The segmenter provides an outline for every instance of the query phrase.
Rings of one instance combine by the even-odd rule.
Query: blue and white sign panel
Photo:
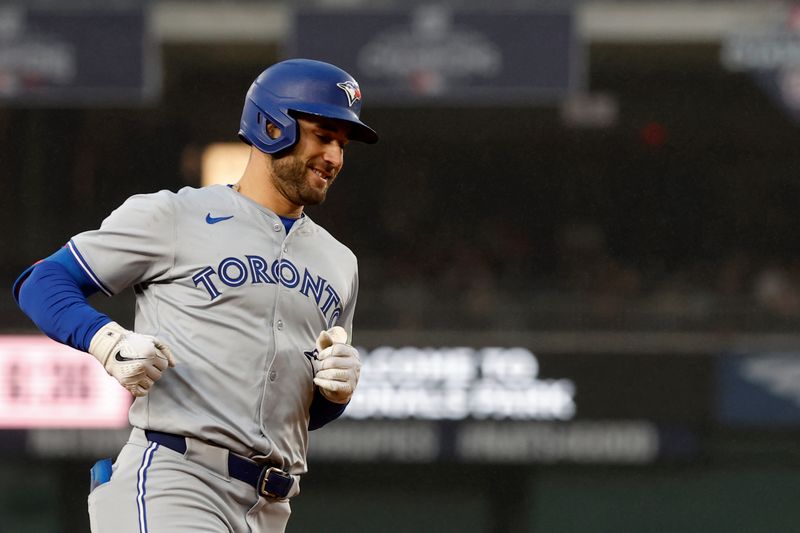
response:
[[[426,102],[443,105],[490,105],[554,102],[582,86],[584,67],[583,49],[578,39],[573,14],[568,10],[498,9],[489,10],[449,8],[440,4],[414,8],[347,10],[301,9],[296,12],[287,55],[324,60],[340,66],[357,78],[369,103],[397,104]]]
[[[14,4],[0,6],[0,103],[49,106],[82,106],[141,103],[157,95],[160,83],[157,47],[150,38],[148,13],[144,7],[86,9],[51,6],[35,7]]]
[[[743,427],[793,427],[800,426],[800,352],[782,352],[731,356],[725,356],[718,359],[717,374],[717,419],[723,425]]]

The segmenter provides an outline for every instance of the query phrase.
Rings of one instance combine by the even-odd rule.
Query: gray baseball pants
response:
[[[250,484],[228,476],[228,450],[210,445],[195,439],[186,439],[187,448],[184,454],[147,440],[143,430],[134,428],[128,441],[119,454],[113,466],[111,479],[93,490],[88,498],[91,532],[96,533],[283,533],[291,511],[288,499],[278,500],[260,496]],[[295,479],[289,498],[299,493],[299,479]]]

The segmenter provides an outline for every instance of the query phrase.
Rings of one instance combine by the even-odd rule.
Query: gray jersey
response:
[[[129,414],[133,426],[198,437],[253,458],[267,458],[296,475],[305,471],[309,412],[314,390],[312,364],[304,352],[313,351],[318,332],[334,325],[343,325],[350,337],[358,288],[357,265],[354,254],[306,215],[296,222],[287,236],[279,216],[227,186],[213,186],[199,189],[185,188],[176,193],[167,191],[131,197],[105,220],[98,230],[82,233],[71,239],[70,248],[89,276],[110,296],[132,285],[136,295],[136,332],[156,336],[170,346],[176,358],[176,367],[166,371],[147,396],[136,399]]]

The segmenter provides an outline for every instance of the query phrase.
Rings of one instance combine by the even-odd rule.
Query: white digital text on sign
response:
[[[571,420],[576,412],[574,383],[568,379],[539,379],[539,363],[534,354],[526,348],[491,348],[447,347],[443,348],[391,347],[380,347],[370,351],[359,349],[363,364],[358,388],[344,416],[358,419],[369,418],[447,420],[478,419],[549,420]]]

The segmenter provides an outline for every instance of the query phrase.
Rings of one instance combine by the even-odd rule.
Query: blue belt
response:
[[[267,498],[276,499],[285,499],[293,486],[294,481],[291,475],[275,467],[268,466],[262,466],[251,460],[228,452],[228,470],[229,476],[249,484],[254,487],[259,494]],[[187,447],[185,436],[156,431],[145,430],[145,434],[148,440],[159,444],[182,454],[186,453]]]

